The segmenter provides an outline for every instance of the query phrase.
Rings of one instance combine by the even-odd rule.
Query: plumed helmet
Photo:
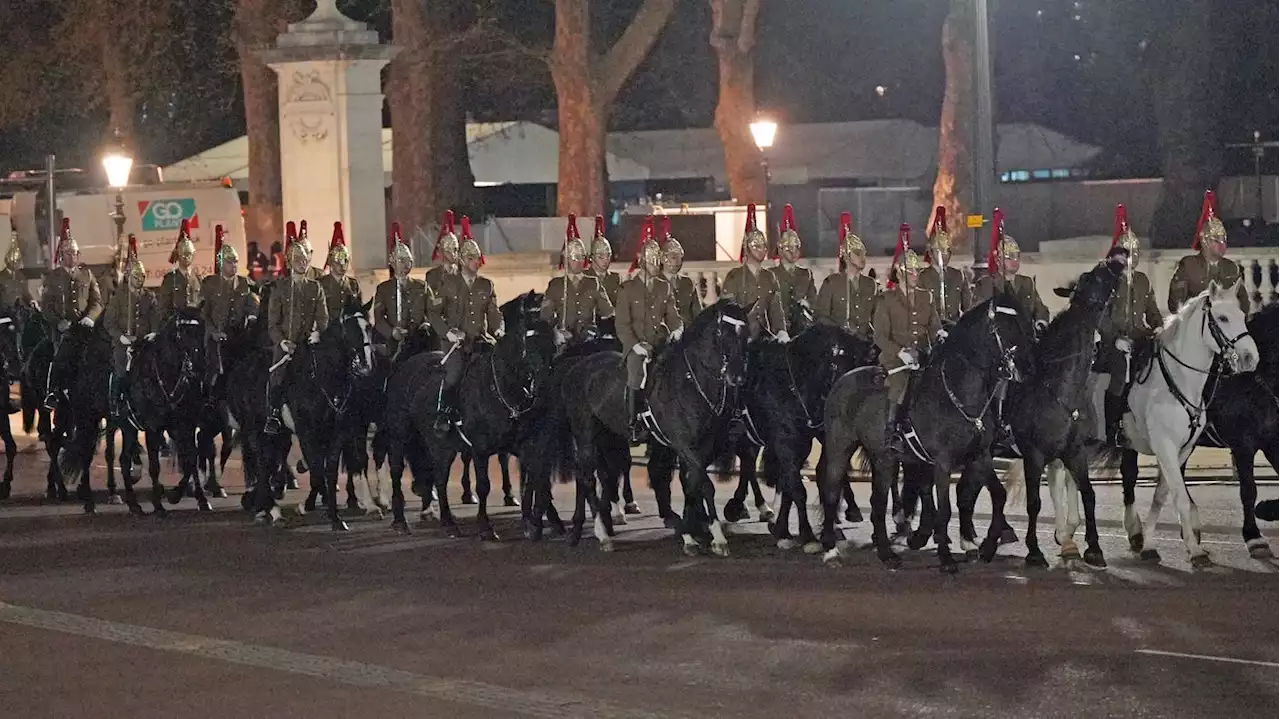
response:
[[[683,261],[684,251],[682,245],[672,234],[670,229],[671,225],[671,221],[669,216],[664,215],[660,219],[659,241],[662,251],[664,263],[669,260],[674,261]]]
[[[285,257],[287,265],[291,268],[297,262],[305,261],[310,262],[311,248],[305,236],[300,233],[298,229],[291,220],[286,226],[286,242]],[[301,227],[306,228],[304,220]]]
[[[587,248],[581,239],[577,225],[577,216],[571,213],[568,218],[565,241],[562,250],[559,267],[563,269],[566,265],[573,266],[585,266],[587,259]]]
[[[308,228],[308,222],[304,219],[298,223],[298,239],[309,247],[310,247]]]
[[[178,262],[180,258],[185,258],[189,259],[194,258],[195,252],[195,247],[190,235],[190,224],[189,220],[184,218],[181,222],[179,233],[169,259],[170,263],[174,264]]]
[[[325,268],[327,268],[332,264],[344,267],[348,266],[350,262],[350,254],[346,244],[345,237],[341,221],[334,221],[333,233],[325,263]]]
[[[1216,202],[1213,190],[1206,190],[1204,197],[1200,217],[1197,223],[1196,232],[1191,249],[1198,250],[1202,242],[1217,243],[1225,243],[1227,239],[1226,230],[1216,211]]]
[[[1016,240],[1005,232],[1004,225],[1004,212],[999,208],[994,208],[993,213],[992,231],[987,261],[988,272],[1000,273],[1004,271],[1002,259],[1007,258],[1018,258],[1020,254],[1020,249]]]
[[[65,217],[63,219],[55,260],[61,262],[65,254],[78,254],[78,246],[71,232],[70,223],[70,219]]]
[[[468,263],[477,259],[482,267],[485,263],[485,259],[482,251],[478,243],[472,236],[469,217],[464,215],[461,219],[461,231],[459,251],[459,256],[464,263]]]
[[[780,256],[784,249],[794,249],[798,257],[801,247],[801,239],[797,230],[792,205],[788,202],[783,209],[783,216],[779,228],[778,252]]]
[[[132,232],[128,237],[128,247],[124,270],[124,275],[131,285],[135,279],[140,283],[145,283],[146,277],[146,272],[145,267],[139,256],[137,238]]]
[[[1120,247],[1128,251],[1131,257],[1136,257],[1141,245],[1136,235],[1132,230],[1127,220],[1126,207],[1122,204],[1117,204],[1115,211],[1115,220],[1114,224],[1112,248]]]
[[[407,262],[411,267],[414,262],[414,258],[411,250],[403,240],[401,232],[401,225],[397,222],[392,222],[391,229],[388,238],[388,265],[393,269],[401,262]]]
[[[602,254],[606,254],[612,257],[613,251],[609,241],[604,234],[605,224],[603,215],[596,215],[595,220],[595,225],[589,253],[594,257]]]
[[[838,252],[838,258],[841,271],[843,271],[849,257],[856,255],[866,255],[866,248],[864,243],[853,231],[851,213],[843,211],[840,216],[840,234]]]
[[[746,220],[739,261],[745,261],[749,250],[762,249],[767,249],[767,238],[764,232],[759,229],[756,214],[756,205],[752,203],[747,207]]]
[[[215,247],[214,262],[216,271],[221,272],[224,262],[239,262],[238,253],[233,245],[225,241],[226,235],[224,228],[221,224],[215,225]]]
[[[10,242],[4,257],[4,264],[6,268],[15,269],[21,262],[21,244],[16,230],[11,230],[10,235]]]
[[[948,230],[946,208],[942,206],[937,206],[935,211],[928,238],[928,246],[931,251],[935,250],[944,252],[952,250],[952,243]]]
[[[910,226],[906,223],[901,223],[899,230],[899,234],[891,266],[891,280],[888,284],[891,288],[895,286],[900,272],[918,272],[925,266],[919,255],[912,250],[910,239]]]
[[[655,237],[654,230],[654,218],[651,214],[643,219],[641,239],[636,255],[630,269],[634,271],[638,268],[646,268],[652,265],[660,265],[662,260],[662,249]]]
[[[443,216],[440,231],[430,259],[434,262],[439,260],[443,254],[459,255],[460,243],[459,236],[455,233],[454,214],[452,210],[446,210]]]

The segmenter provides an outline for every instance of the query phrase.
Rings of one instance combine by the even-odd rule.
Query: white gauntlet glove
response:
[[[1129,354],[1132,352],[1132,342],[1129,338],[1119,337],[1115,341],[1114,345],[1116,349],[1124,353]]]
[[[308,338],[308,344],[314,345],[320,342],[320,332],[313,330],[310,334]]]
[[[912,367],[914,369],[918,367],[918,363],[914,354],[911,350],[904,348],[898,352],[898,357],[904,365]]]
[[[94,325],[94,319],[87,317],[83,317],[79,322],[80,325],[87,328],[92,328]]]
[[[649,349],[645,343],[638,343],[632,346],[632,351],[635,353],[643,357],[649,356]]]
[[[418,329],[423,332],[429,332],[431,328],[429,322],[424,321],[419,325]]]
[[[152,341],[156,338],[157,334],[156,332],[151,332],[144,336],[144,340],[149,342]]]
[[[776,340],[783,343],[788,343],[791,339],[788,333],[784,330],[780,330],[774,335]]]
[[[1044,320],[1035,320],[1034,324],[1034,328],[1036,332],[1040,332],[1044,330],[1047,326],[1048,322]]]
[[[946,329],[939,329],[936,333],[935,337],[938,341],[942,341],[946,339],[949,335]]]
[[[462,342],[466,335],[460,330],[456,328],[452,328],[446,334],[446,339],[451,343],[456,344]]]
[[[67,320],[62,320],[57,324],[58,331],[63,332],[67,331],[71,325],[71,322]]]
[[[294,343],[287,340],[282,340],[279,345],[282,350],[287,354],[293,354],[295,347]]]
[[[393,329],[392,334],[392,338],[398,341],[403,339],[406,334],[406,330],[402,328],[397,327]]]
[[[684,328],[683,325],[679,327],[671,333],[670,338],[673,341],[678,341],[682,337]]]
[[[570,338],[570,333],[566,330],[560,328],[556,328],[554,332],[555,345],[561,345],[566,344]]]
[[[131,345],[134,341],[134,337],[127,335],[121,335],[119,338],[119,342],[123,345],[127,346]]]
[[[506,325],[502,324],[493,332],[493,336],[497,339],[502,338],[505,334],[505,326]]]

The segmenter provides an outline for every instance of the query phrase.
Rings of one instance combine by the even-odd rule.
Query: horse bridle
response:
[[[342,394],[341,399],[326,392],[322,384],[316,381],[316,387],[330,408],[339,416],[343,415],[350,400],[355,385],[355,381],[348,381]],[[345,345],[350,349],[354,350],[352,359],[348,363],[347,372],[348,380],[354,380],[360,377],[357,371],[361,361],[361,353],[367,348],[372,348],[373,344],[371,337],[366,333],[362,332],[364,336],[361,343],[354,345]],[[311,365],[311,380],[316,380],[317,368],[315,353],[310,353]],[[340,320],[339,327],[351,319],[367,319],[361,314],[343,315]]]
[[[793,365],[790,354],[790,344],[784,348],[784,358],[786,365],[790,389],[797,400],[804,414],[807,427],[812,430],[818,430],[822,428],[824,420],[820,417],[815,421],[799,388],[794,376]],[[829,377],[834,379],[837,368],[836,358],[845,355],[845,350],[837,344],[831,347],[830,360],[828,367]]]
[[[1189,365],[1178,357],[1161,342],[1158,343],[1157,363],[1166,384],[1175,398],[1187,413],[1189,425],[1188,438],[1180,447],[1180,451],[1188,446],[1194,438],[1202,416],[1207,408],[1212,402],[1221,379],[1221,372],[1213,372],[1215,365],[1224,360],[1230,365],[1238,362],[1239,356],[1236,346],[1238,342],[1249,334],[1247,329],[1229,340],[1212,313],[1212,300],[1207,296],[1202,309],[1202,334],[1206,326],[1218,349],[1214,353],[1214,359],[1209,368],[1202,369]],[[1166,354],[1182,367],[1213,378],[1213,383],[1207,395],[1202,394],[1202,403],[1197,404],[1188,398],[1177,385],[1170,373],[1165,358]]]
[[[173,409],[180,399],[185,396],[185,392],[189,388],[194,364],[191,350],[185,348],[181,350],[182,360],[178,378],[172,390],[165,390],[163,379],[160,375],[159,362],[153,357],[151,364],[155,380],[157,385],[166,399],[168,409]],[[200,325],[199,321],[175,317],[172,321],[175,326],[182,325]]]
[[[975,416],[970,416],[965,410],[961,401],[950,387],[947,379],[946,366],[946,357],[941,361],[939,369],[944,390],[954,407],[966,421],[972,424],[980,434],[985,428],[983,418],[993,403],[999,398],[1000,404],[997,408],[997,417],[1001,416],[1005,388],[1017,375],[1015,356],[1018,345],[1014,344],[1006,348],[998,327],[994,320],[996,314],[1008,314],[1016,316],[1018,312],[1011,308],[995,305],[994,300],[988,309],[988,329],[996,344],[999,356],[1000,372],[994,387]]]
[[[689,359],[686,348],[681,348],[681,354],[687,370],[687,376],[692,382],[699,395],[711,410],[714,416],[719,416],[723,413],[729,393],[730,381],[728,374],[728,366],[729,352],[721,344],[721,333],[717,329],[715,345],[720,354],[721,364],[720,370],[721,382],[721,391],[718,401],[713,402],[701,385]],[[745,321],[721,314],[716,321],[734,327],[735,336],[743,331],[746,325]]]
[[[516,406],[509,402],[503,394],[496,364],[496,351],[490,353],[490,366],[495,394],[501,403],[508,412],[511,419],[515,420],[532,409],[536,403],[536,387],[537,381],[534,373],[527,370],[525,361],[527,357],[527,338],[533,336],[537,333],[537,329],[523,329],[517,333],[519,350],[517,361],[519,372],[527,374],[528,384],[521,383],[519,387],[528,401],[525,406]]]

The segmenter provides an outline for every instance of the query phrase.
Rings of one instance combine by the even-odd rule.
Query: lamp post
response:
[[[976,151],[974,160],[975,184],[975,201],[977,213],[984,216],[994,203],[993,182],[995,178],[995,159],[992,92],[992,79],[988,0],[977,0],[974,4],[975,17],[975,36],[974,69],[977,98],[976,109]],[[985,266],[986,255],[981,242],[981,227],[974,230],[973,252],[974,266]]]
[[[770,215],[768,201],[768,186],[770,177],[767,156],[767,150],[773,146],[778,127],[777,122],[763,115],[751,123],[749,128],[753,138],[761,154],[761,160],[765,181],[763,202],[765,210],[766,238],[769,234],[769,219]]]
[[[102,163],[107,176],[108,185],[116,191],[114,211],[111,217],[115,224],[116,232],[116,261],[118,265],[126,254],[123,250],[123,244],[125,217],[122,191],[129,183],[130,172],[134,161],[132,156],[122,142],[117,130],[115,144],[104,153]],[[122,268],[117,265],[117,272]]]

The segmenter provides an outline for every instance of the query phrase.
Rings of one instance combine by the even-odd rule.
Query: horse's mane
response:
[[[1082,280],[1077,282],[1076,287],[1070,298],[1068,307],[1054,316],[1037,343],[1037,358],[1052,358],[1070,354],[1070,347],[1081,339],[1078,333],[1081,323],[1097,324],[1088,314],[1090,309],[1080,288],[1084,287],[1083,276],[1093,274],[1096,269],[1082,274]],[[1091,331],[1086,339],[1092,344],[1093,339]],[[1118,276],[1111,285],[1113,290],[1118,280]],[[1105,312],[1105,305],[1097,311]]]
[[[1208,289],[1189,299],[1180,306],[1177,311],[1167,317],[1164,322],[1163,326],[1156,331],[1155,336],[1157,340],[1162,338],[1175,336],[1183,324],[1187,323],[1194,313],[1202,308],[1209,296],[1209,290]]]

